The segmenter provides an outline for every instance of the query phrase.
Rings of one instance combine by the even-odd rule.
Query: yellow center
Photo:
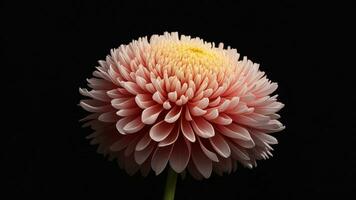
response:
[[[190,53],[201,54],[206,55],[207,53],[202,50],[202,49],[194,47],[189,48],[187,50],[189,51],[186,53]]]
[[[153,49],[156,53],[156,57],[158,62],[161,66],[169,65],[176,70],[188,72],[195,71],[219,71],[223,68],[226,68],[228,65],[228,61],[224,55],[222,50],[217,48],[212,48],[206,44],[189,42],[183,42],[181,41],[177,42],[173,42],[167,41],[153,46]]]

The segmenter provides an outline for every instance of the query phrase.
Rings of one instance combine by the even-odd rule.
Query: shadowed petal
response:
[[[135,149],[136,151],[140,151],[144,149],[149,145],[151,141],[151,137],[150,137],[149,133],[148,133],[144,135],[137,144]]]
[[[182,107],[180,106],[175,106],[166,114],[165,119],[165,121],[169,123],[173,123],[177,121],[181,115]]]
[[[180,132],[180,128],[179,126],[175,126],[175,127],[171,132],[164,140],[160,141],[158,145],[159,147],[166,146],[170,145],[176,142]]]
[[[139,151],[135,151],[134,154],[135,162],[136,160],[137,164],[141,164],[145,162],[152,152],[154,150],[155,146],[154,144],[150,144],[147,148],[144,149]]]
[[[159,115],[163,109],[161,105],[155,105],[145,109],[142,113],[141,118],[142,122],[146,124],[151,124],[155,123]]]
[[[181,119],[181,130],[184,136],[191,142],[195,142],[196,138],[195,139],[195,134],[190,124],[190,122],[186,121],[186,120],[183,116]]]
[[[157,147],[152,157],[151,164],[152,169],[155,171],[156,175],[160,174],[163,171],[167,164],[171,154],[173,148],[173,144],[169,146],[161,147]]]
[[[142,123],[141,118],[139,115],[138,117],[137,117],[133,120],[126,124],[123,128],[124,132],[127,133],[135,133],[141,130],[141,129],[146,125]]]
[[[188,164],[190,157],[190,148],[186,145],[190,145],[190,143],[189,142],[185,142],[183,137],[180,136],[176,143],[174,145],[172,153],[169,161],[172,168],[172,169],[178,173],[180,173],[185,169]]]
[[[175,126],[175,124],[166,123],[165,121],[160,121],[151,128],[149,133],[152,140],[159,142],[165,139],[172,131]]]
[[[213,126],[209,122],[202,118],[194,118],[194,120],[190,122],[193,128],[195,133],[201,137],[206,138],[207,138],[211,137],[215,135],[215,132]]]
[[[248,130],[234,123],[231,124],[226,126],[218,125],[217,128],[222,134],[228,137],[236,139],[244,140],[246,141],[251,140],[250,134],[249,134]]]
[[[198,142],[200,146],[201,149],[206,156],[211,160],[215,162],[219,162],[219,160],[215,153],[214,153],[206,148],[202,142],[199,138],[198,136]]]
[[[210,138],[209,139],[212,146],[218,154],[219,153],[222,157],[226,158],[230,156],[231,152],[231,151],[228,144],[223,137],[218,134],[217,133],[214,137]]]
[[[204,178],[209,178],[212,172],[212,162],[202,151],[197,145],[193,145],[192,158],[194,164],[201,175],[203,175]]]

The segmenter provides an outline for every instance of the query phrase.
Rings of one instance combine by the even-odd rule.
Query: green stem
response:
[[[174,200],[176,184],[177,180],[177,173],[175,172],[170,168],[169,168],[167,176],[166,185],[165,189],[164,198],[163,200]]]

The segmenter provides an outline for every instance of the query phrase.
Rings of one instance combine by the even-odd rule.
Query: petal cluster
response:
[[[87,80],[89,89],[80,89],[80,93],[88,98],[80,101],[80,106],[92,114],[84,118],[85,126],[90,126],[95,132],[88,136],[92,144],[98,144],[98,152],[108,155],[110,159],[116,159],[121,167],[131,175],[139,170],[146,176],[151,169],[158,175],[169,165],[177,174],[187,170],[196,179],[209,178],[213,171],[218,174],[229,173],[236,170],[238,163],[251,168],[256,165],[256,160],[269,158],[272,150],[271,144],[276,144],[277,140],[269,134],[280,131],[285,128],[278,120],[280,116],[276,114],[284,105],[277,101],[277,95],[270,95],[278,88],[277,84],[268,80],[263,72],[259,70],[259,65],[244,57],[241,61],[236,50],[229,47],[225,49],[222,43],[217,46],[213,43],[205,42],[199,38],[193,38],[175,33],[166,33],[162,35],[153,35],[149,40],[145,37],[133,41],[127,45],[122,45],[117,49],[113,49],[105,60],[99,61],[100,66],[93,73],[93,78]]]

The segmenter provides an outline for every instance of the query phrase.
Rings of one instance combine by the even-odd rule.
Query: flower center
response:
[[[202,49],[194,47],[189,48],[186,50],[190,51],[187,53],[193,53],[202,55],[206,55],[206,51],[205,53]]]
[[[222,51],[216,48],[212,48],[206,44],[199,44],[184,42],[166,42],[153,48],[156,52],[156,59],[161,66],[169,66],[179,71],[189,72],[194,71],[219,71],[223,67],[228,66],[227,61],[224,56]]]

